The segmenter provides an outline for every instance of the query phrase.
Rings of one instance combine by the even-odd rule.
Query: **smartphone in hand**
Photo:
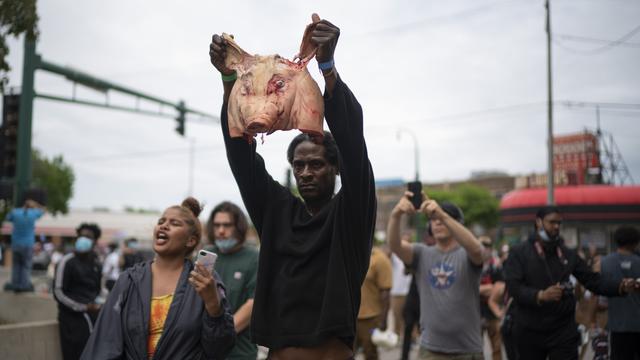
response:
[[[217,258],[217,254],[214,253],[209,251],[204,250],[200,250],[198,251],[197,260],[196,258],[197,263],[203,265],[212,275]]]
[[[422,183],[419,181],[408,182],[407,187],[408,191],[413,192],[413,196],[409,199],[413,205],[415,209],[419,209],[421,205],[422,201]]]

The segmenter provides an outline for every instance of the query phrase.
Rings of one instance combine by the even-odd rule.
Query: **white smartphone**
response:
[[[214,253],[209,251],[203,250],[199,250],[198,253],[196,261],[197,263],[202,265],[211,273],[213,273],[214,268],[217,258],[217,254]]]

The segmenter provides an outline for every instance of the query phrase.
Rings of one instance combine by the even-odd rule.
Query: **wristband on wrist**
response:
[[[320,70],[328,70],[335,66],[334,60],[333,58],[326,62],[317,63]]]
[[[237,73],[234,71],[232,74],[228,75],[221,74],[222,81],[225,82],[231,82],[236,80],[237,78]]]
[[[327,78],[328,77],[332,76],[332,75],[337,73],[335,67],[333,67],[329,72],[325,73],[323,73],[323,77]]]

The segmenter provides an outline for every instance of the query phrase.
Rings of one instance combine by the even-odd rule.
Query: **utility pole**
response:
[[[553,162],[554,158],[553,141],[553,106],[552,83],[552,64],[551,41],[551,30],[550,7],[549,0],[545,0],[546,16],[547,49],[547,67],[548,99],[547,107],[548,109],[548,127],[547,131],[548,141],[547,146],[548,153],[547,188],[547,204],[552,206],[555,202],[554,197],[554,171]]]
[[[38,98],[112,109],[161,117],[174,117],[175,115],[162,111],[163,106],[173,109],[178,113],[176,118],[177,124],[176,131],[184,137],[186,114],[194,114],[209,118],[217,122],[220,118],[187,107],[184,101],[174,102],[162,99],[82,72],[69,67],[61,66],[45,60],[36,52],[36,42],[25,37],[24,48],[23,73],[19,109],[19,118],[16,167],[15,174],[15,188],[13,196],[14,204],[20,203],[31,182],[31,157],[33,100]],[[36,92],[34,86],[35,70],[45,71],[63,76],[68,80],[74,83],[74,89],[72,98]],[[108,91],[112,91],[160,105],[161,109],[157,111],[150,111],[139,108],[137,103],[135,107],[109,104]],[[79,84],[104,93],[106,97],[104,102],[76,99],[75,94],[75,84]],[[192,184],[188,192],[192,191]]]
[[[36,45],[35,40],[30,40],[25,36],[24,47],[24,54],[22,84],[22,93],[20,98],[18,135],[15,184],[14,195],[14,204],[21,205],[25,191],[27,190],[30,184],[32,175],[31,168],[32,119],[33,99],[35,95],[34,86],[34,73],[39,64],[40,60],[35,51]]]
[[[546,14],[547,51],[547,71],[548,93],[548,101],[547,105],[548,109],[548,158],[547,185],[547,205],[554,205],[554,166],[553,162],[554,158],[553,139],[553,106],[552,83],[552,64],[551,41],[551,30],[550,7],[549,0],[545,0]]]

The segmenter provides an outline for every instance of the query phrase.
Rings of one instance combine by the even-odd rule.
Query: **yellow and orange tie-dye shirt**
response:
[[[151,307],[149,325],[148,348],[148,358],[151,359],[155,352],[158,341],[163,333],[164,325],[173,297],[173,294],[160,296],[151,298]]]

